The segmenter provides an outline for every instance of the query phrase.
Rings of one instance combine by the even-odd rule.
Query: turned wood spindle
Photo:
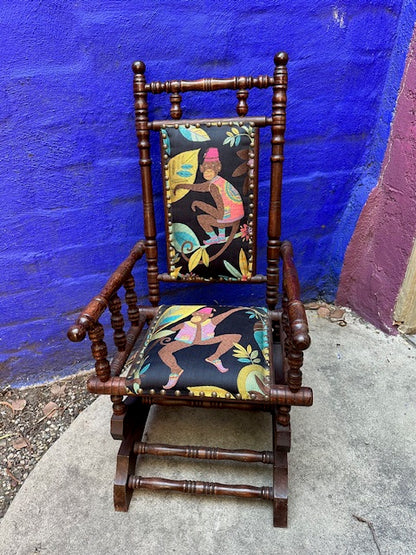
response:
[[[167,456],[173,456],[200,459],[217,460],[232,460],[241,462],[271,464],[273,463],[273,453],[269,451],[237,450],[233,450],[214,447],[200,446],[180,446],[161,444],[150,444],[143,442],[136,442],[134,445],[134,453],[142,455]]]
[[[181,104],[182,96],[177,92],[173,92],[170,96],[171,107],[170,112],[172,119],[179,120],[182,116],[182,111]]]
[[[274,59],[275,64],[272,105],[272,134],[271,143],[272,147],[271,162],[271,188],[269,208],[268,241],[267,294],[266,299],[269,309],[274,309],[277,302],[279,277],[279,258],[281,223],[281,204],[282,174],[284,139],[284,135],[286,124],[286,106],[287,70],[286,65],[288,61],[288,55],[282,52],[277,54]]]
[[[100,323],[96,323],[88,332],[89,337],[91,341],[91,348],[92,354],[95,360],[95,371],[97,376],[101,382],[106,382],[110,377],[110,365],[106,357],[108,353],[106,344],[104,341],[104,331],[103,327]]]
[[[128,316],[129,320],[133,326],[139,326],[140,314],[137,304],[138,299],[135,290],[135,282],[133,276],[129,275],[125,281],[124,286],[126,293],[125,297],[128,308]]]
[[[284,293],[282,297],[282,314],[281,321],[282,325],[285,335],[284,344],[286,356],[292,348],[290,337],[291,337],[291,333],[289,320],[288,313],[288,299],[286,294]]]
[[[289,367],[287,378],[287,382],[291,391],[297,392],[302,387],[302,374],[301,369],[303,362],[303,352],[300,350],[295,348],[292,338],[293,333],[291,329],[288,315],[289,303],[287,296],[284,294],[282,301],[283,312],[282,315],[282,323],[285,333],[285,349],[286,357]]]
[[[124,319],[121,310],[122,305],[119,296],[115,293],[111,298],[109,302],[109,309],[111,313],[111,325],[114,331],[113,338],[114,336],[114,342],[116,346],[119,351],[124,351],[126,347],[126,334],[124,330]]]
[[[160,299],[158,276],[156,230],[152,185],[151,165],[149,132],[148,123],[149,123],[145,73],[145,64],[140,61],[133,63],[134,79],[135,117],[136,133],[139,147],[141,179],[142,185],[145,244],[145,248],[147,263],[147,270],[149,294],[149,299],[153,306],[157,306]]]
[[[239,89],[237,92],[237,96],[238,102],[236,110],[238,115],[242,117],[246,116],[248,112],[248,103],[247,105],[248,91],[245,89]]]
[[[154,489],[169,490],[197,495],[217,495],[232,496],[246,498],[258,498],[268,500],[273,500],[273,488],[264,486],[234,485],[224,484],[213,482],[186,480],[175,480],[163,478],[136,476],[130,475],[128,479],[128,487],[132,489]]]
[[[124,402],[123,401],[123,397],[121,396],[115,395],[111,395],[110,397],[113,404],[113,414],[118,416],[122,415],[126,412],[127,408]]]
[[[277,239],[269,238],[267,246],[267,258],[268,262],[267,269],[266,294],[266,300],[269,310],[274,310],[278,301],[279,279],[279,259],[280,241]],[[277,218],[276,214],[275,218]]]
[[[301,388],[302,384],[302,373],[301,369],[303,362],[303,352],[292,349],[288,354],[289,371],[288,374],[288,384],[291,391],[296,392]]]
[[[291,407],[289,406],[279,406],[277,412],[277,421],[280,425],[285,426],[289,426],[290,422],[290,413]]]

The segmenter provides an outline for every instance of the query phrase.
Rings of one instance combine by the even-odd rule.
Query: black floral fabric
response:
[[[127,386],[132,394],[150,391],[169,395],[179,391],[185,394],[190,394],[242,399],[253,398],[262,399],[267,394],[270,378],[270,328],[267,309],[252,307],[235,307],[196,305],[175,305],[173,306],[162,306],[149,329],[142,348],[133,355],[127,380]]]
[[[182,125],[168,126],[160,130],[164,160],[164,190],[167,215],[168,258],[169,274],[176,279],[190,280],[195,279],[247,281],[254,271],[254,260],[256,200],[256,186],[257,182],[255,158],[257,131],[248,124],[235,122],[228,125],[218,125],[214,123],[203,125]]]

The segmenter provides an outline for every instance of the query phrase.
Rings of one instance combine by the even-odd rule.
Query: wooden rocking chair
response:
[[[287,81],[287,53],[276,54],[273,76],[146,82],[144,62],[133,63],[136,129],[139,145],[144,215],[144,238],[135,245],[127,259],[119,266],[100,293],[89,303],[68,333],[70,341],[82,341],[88,332],[95,361],[96,376],[88,380],[88,388],[92,393],[110,395],[113,405],[111,436],[122,441],[118,457],[114,489],[115,509],[127,512],[133,490],[141,488],[199,494],[228,495],[272,500],[274,508],[274,526],[287,527],[287,454],[290,448],[290,406],[312,406],[312,390],[302,386],[303,351],[310,345],[305,311],[302,304],[291,244],[280,240],[281,217],[280,212]],[[260,451],[145,443],[142,436],[150,408],[152,404],[209,408],[235,408],[272,413],[273,451]],[[135,476],[136,459],[145,454],[265,463],[273,465],[273,487],[261,487]],[[165,282],[200,284],[201,288],[214,282],[230,288],[232,283],[266,284],[266,307],[206,305],[198,296],[193,305],[160,305],[159,284]],[[259,130],[268,125],[271,129],[271,170],[266,275],[256,274],[256,254]],[[227,119],[182,119],[181,93],[192,91],[213,92],[222,89],[237,90],[237,115]],[[151,169],[150,132],[160,132],[167,247],[167,273],[159,273]],[[272,89],[271,115],[248,117],[247,96],[251,88]],[[131,270],[146,255],[150,307],[139,305]],[[150,120],[148,116],[148,95],[170,94],[170,120]],[[109,307],[116,351],[110,365],[100,317]],[[125,333],[118,290],[124,286],[130,329]],[[279,297],[279,266],[283,269],[281,310],[276,308]]]

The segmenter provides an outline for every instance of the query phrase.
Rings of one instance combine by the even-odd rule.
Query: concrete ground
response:
[[[416,412],[415,397],[416,349],[401,337],[389,337],[351,315],[347,316],[348,326],[341,327],[309,312],[313,344],[305,355],[304,384],[313,387],[315,396],[313,408],[292,408],[293,444],[289,462],[289,529],[273,529],[271,503],[264,501],[189,496],[169,493],[135,492],[128,513],[114,513],[112,505],[112,482],[118,445],[109,435],[110,400],[102,397],[78,417],[72,425],[42,458],[17,495],[0,526],[0,554],[116,554],[120,553],[243,554],[414,554],[416,550]],[[182,409],[177,417],[171,409],[154,407],[147,434],[150,441],[201,443],[231,447],[270,448],[270,416],[237,412]],[[228,463],[214,463],[177,459],[159,461],[148,457],[140,471],[144,475],[155,475],[162,470],[165,476],[207,479],[202,472],[208,468],[211,480],[239,482],[243,465]],[[271,481],[270,467],[259,465],[245,466],[250,476],[242,482],[270,485]],[[237,475],[229,475],[229,468],[237,468]],[[180,441],[179,432],[186,433]]]

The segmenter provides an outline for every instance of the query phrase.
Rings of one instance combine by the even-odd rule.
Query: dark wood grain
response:
[[[183,480],[175,480],[157,477],[130,476],[128,482],[129,488],[136,489],[141,489],[168,490],[197,495],[209,495],[230,496],[246,498],[256,498],[269,500],[273,500],[273,488],[265,486],[233,485],[214,482]]]
[[[112,422],[112,433],[115,438],[117,433],[123,433],[123,438],[118,453],[117,458],[116,473],[114,481],[114,505],[116,511],[127,512],[133,491],[129,484],[130,476],[134,474],[138,457],[134,450],[134,444],[142,439],[149,411],[149,407],[145,406],[136,400],[136,402],[128,406],[128,411],[124,414],[122,419],[117,415],[113,415]],[[127,425],[123,426],[123,418]]]
[[[114,336],[114,342],[119,351],[124,351],[126,347],[126,334],[124,330],[124,320],[123,316],[121,312],[122,304],[120,299],[118,295],[114,294],[109,301],[109,309],[111,313],[111,325],[114,331],[113,338]]]
[[[281,252],[283,263],[283,287],[288,299],[287,308],[287,313],[293,342],[299,350],[306,350],[310,344],[310,339],[306,314],[303,304],[300,299],[300,288],[298,276],[293,257],[293,249],[290,242],[284,241],[281,247]]]
[[[133,88],[134,92],[135,124],[139,150],[139,160],[141,175],[143,203],[143,210],[145,242],[145,247],[147,262],[147,268],[149,295],[149,300],[153,306],[157,306],[160,299],[159,284],[157,278],[158,273],[157,256],[156,229],[153,196],[151,167],[152,163],[150,155],[150,144],[148,124],[148,113],[147,90],[145,76],[145,65],[142,61],[133,63],[134,79],[134,83]]]
[[[284,137],[286,122],[286,110],[287,68],[288,57],[286,53],[279,53],[274,58],[275,66],[273,84],[272,113],[272,134],[271,143],[272,147],[271,158],[271,174],[268,231],[267,256],[267,282],[266,299],[267,305],[270,310],[274,309],[278,300],[279,276],[279,264],[281,221],[281,202]]]
[[[136,442],[134,446],[134,450],[137,454],[159,456],[173,456],[189,458],[215,460],[230,460],[249,463],[254,463],[273,464],[273,452],[269,451],[239,450],[235,450],[203,446],[182,446],[162,444],[150,444],[143,442]]]
[[[312,392],[311,388],[303,387],[295,391],[285,384],[276,385],[271,384],[269,395],[262,400],[248,400],[220,398],[216,396],[212,397],[201,396],[196,398],[192,395],[186,394],[174,395],[166,396],[164,389],[160,392],[141,391],[136,394],[144,398],[149,397],[153,402],[163,405],[174,405],[185,404],[191,406],[214,406],[217,408],[228,406],[234,406],[239,407],[245,404],[253,410],[257,410],[261,406],[285,405],[298,406],[311,406],[313,401]],[[109,395],[124,395],[131,394],[127,386],[128,379],[121,377],[112,377],[104,382],[94,376],[88,379],[88,388],[91,393]]]
[[[309,347],[310,343],[310,339],[305,309],[300,299],[300,287],[297,273],[293,258],[293,251],[291,243],[285,240],[281,247],[281,254],[283,262],[283,288],[284,292],[283,303],[283,319],[286,334],[285,347],[289,367],[288,378],[288,384],[291,390],[295,392],[301,388],[302,384],[302,373],[301,368],[303,364],[303,351]]]
[[[273,472],[273,522],[275,527],[287,527],[288,513],[288,459],[287,454],[290,450],[291,442],[291,431],[288,425],[282,426],[279,422],[279,414],[276,408],[273,413],[273,451],[274,455]]]
[[[125,280],[130,274],[137,261],[143,256],[145,249],[145,245],[143,241],[139,241],[133,248],[128,256],[118,267],[110,277],[101,292],[95,297],[90,302],[84,309],[74,325],[68,330],[68,337],[71,341],[76,342],[82,341],[85,337],[88,330],[92,328],[98,321],[101,316],[108,306],[110,300],[123,284]]]
[[[262,75],[257,77],[252,77],[212,78],[204,78],[196,80],[189,80],[155,81],[146,84],[144,90],[154,94],[187,92],[194,91],[211,92],[226,89],[236,90],[243,89],[260,88],[258,89],[266,88],[274,84],[273,77],[266,75]],[[137,62],[134,64],[140,64],[143,62]],[[136,73],[135,65],[133,65],[134,70]]]
[[[216,125],[220,124],[225,125],[232,125],[236,120],[240,125],[248,124],[259,128],[263,127],[270,126],[273,118],[264,116],[240,117],[235,117],[231,118],[198,118],[197,120],[193,119],[181,119],[180,124],[185,126],[190,125],[203,125],[212,124]],[[179,122],[172,122],[172,120],[153,120],[148,122],[148,128],[154,131],[158,131],[164,128],[164,127],[173,125],[178,127]]]

